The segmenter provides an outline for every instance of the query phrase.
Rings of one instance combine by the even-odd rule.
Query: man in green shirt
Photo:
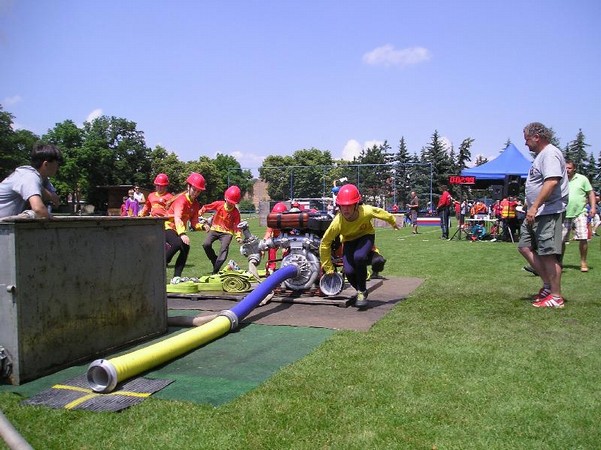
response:
[[[594,217],[596,213],[596,202],[595,195],[590,182],[587,177],[576,172],[576,164],[572,161],[566,160],[566,169],[569,181],[569,198],[567,206],[565,219],[563,223],[563,237],[562,258],[565,252],[565,245],[568,241],[572,230],[574,231],[574,240],[579,241],[581,272],[588,272],[587,258],[588,242],[588,219]],[[587,204],[591,206],[587,210]]]

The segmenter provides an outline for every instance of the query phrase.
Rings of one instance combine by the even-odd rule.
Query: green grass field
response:
[[[563,310],[534,309],[528,299],[539,290],[540,280],[521,269],[524,263],[514,244],[497,242],[441,241],[439,228],[422,226],[420,235],[412,235],[410,228],[377,230],[377,243],[387,260],[385,275],[420,277],[426,280],[411,297],[400,303],[368,332],[339,331],[303,359],[282,369],[258,388],[221,407],[152,399],[119,413],[94,413],[21,406],[19,395],[0,393],[0,408],[35,449],[229,449],[234,448],[281,449],[597,449],[601,444],[601,275],[601,238],[595,236],[589,245],[589,273],[580,273],[577,243],[569,243],[564,261],[563,292],[568,302]],[[205,234],[193,233],[189,267],[183,275],[203,274],[210,270],[200,244]],[[256,219],[251,219],[251,229],[255,235],[263,234]],[[230,257],[243,263],[234,242]]]

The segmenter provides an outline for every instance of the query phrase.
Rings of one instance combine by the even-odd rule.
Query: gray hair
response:
[[[554,136],[554,132],[549,128],[539,122],[532,122],[525,126],[523,131],[524,131],[525,136],[532,136],[537,135],[542,138],[550,142]]]

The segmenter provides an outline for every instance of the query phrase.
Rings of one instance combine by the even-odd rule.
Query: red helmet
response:
[[[167,175],[163,173],[159,173],[155,178],[153,184],[159,186],[168,186],[169,184],[169,180]]]
[[[358,203],[361,199],[361,195],[358,189],[355,185],[351,184],[344,184],[340,189],[336,198],[337,205],[353,205]]]
[[[285,212],[287,211],[287,207],[285,203],[281,202],[277,202],[273,207],[271,211],[273,213],[280,213]]]
[[[206,189],[206,185],[204,177],[200,174],[195,172],[192,172],[185,181],[193,187],[199,190],[204,190]]]
[[[234,204],[238,204],[241,198],[241,192],[239,187],[234,185],[231,185],[225,192],[224,196],[226,201],[227,201]]]

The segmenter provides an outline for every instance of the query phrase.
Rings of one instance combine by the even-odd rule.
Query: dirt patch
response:
[[[340,296],[333,298],[329,305],[324,303],[328,298],[308,296],[304,295],[296,300],[288,296],[284,297],[274,297],[271,302],[266,305],[255,308],[241,323],[316,327],[345,330],[367,331],[396,304],[409,296],[425,280],[417,278],[389,277],[368,281],[369,294],[368,299],[369,303],[367,309],[359,310],[353,306],[346,306],[350,297],[354,294],[354,290],[349,286],[341,292]],[[201,312],[216,312],[232,308],[235,302],[244,297],[223,293],[200,294],[185,296],[168,296],[168,306],[169,310],[197,310]],[[173,311],[169,315],[175,315]]]

